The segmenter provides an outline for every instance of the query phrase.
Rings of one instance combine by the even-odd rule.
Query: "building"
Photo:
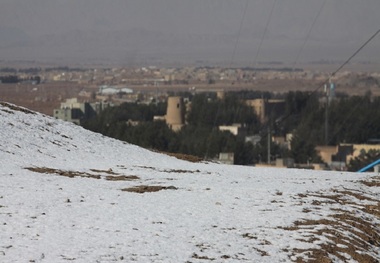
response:
[[[225,152],[223,153],[219,153],[219,158],[218,160],[220,163],[233,165],[234,163],[234,153],[232,152]]]
[[[275,161],[275,166],[279,168],[294,168],[295,166],[294,159],[292,158],[277,158]]]
[[[177,96],[175,97],[168,97],[167,110],[167,112],[165,118],[166,123],[169,127],[171,129],[174,131],[178,131],[184,126],[185,122],[185,109],[184,102],[182,97]]]
[[[256,144],[260,143],[261,139],[261,136],[259,135],[252,135],[250,136],[246,136],[245,139],[246,144],[248,142],[252,143],[252,145],[258,145]]]
[[[285,102],[284,100],[264,99],[254,99],[252,100],[246,100],[246,104],[251,107],[253,108],[261,123],[265,123],[270,117],[274,117],[276,118],[283,115],[285,111]]]
[[[366,144],[341,144],[337,146],[317,146],[316,149],[317,152],[320,156],[324,163],[326,163],[330,169],[335,170],[346,170],[347,164],[353,159],[359,156],[363,152],[367,152],[370,150],[376,150],[380,151],[380,145]]]
[[[122,87],[112,86],[103,85],[99,87],[99,92],[97,92],[101,95],[110,95],[123,94],[121,93],[128,94],[132,94],[133,92],[133,90],[129,88],[125,87]]]
[[[244,126],[243,128],[241,124],[232,124],[234,125],[223,126],[219,126],[219,130],[222,131],[228,131],[234,135],[236,136],[240,136],[245,137],[247,133],[246,129]]]
[[[361,153],[366,152],[366,153],[372,150],[380,151],[380,144],[351,144],[353,145],[346,144],[342,144],[342,146],[352,146],[352,150],[351,154],[347,154],[346,159],[346,163],[349,163],[351,159],[353,159],[359,156]]]
[[[61,103],[60,109],[54,109],[53,114],[54,118],[59,119],[71,122],[80,125],[82,121],[93,117],[99,113],[106,108],[112,106],[109,102],[98,102],[94,103],[84,102],[78,102],[77,98],[66,99],[66,102]]]

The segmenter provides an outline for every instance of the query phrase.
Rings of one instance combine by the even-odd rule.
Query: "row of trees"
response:
[[[283,136],[287,133],[293,133],[293,137],[290,150],[271,143],[271,155],[277,157],[293,157],[297,163],[317,162],[321,160],[315,150],[315,145],[324,145],[327,139],[328,144],[333,145],[343,142],[358,143],[366,143],[368,139],[377,137],[380,133],[380,98],[342,96],[332,101],[328,106],[324,103],[322,94],[301,92],[288,92],[281,97],[285,102],[285,112],[270,114],[268,122],[264,124],[260,123],[252,108],[247,106],[241,99],[257,97],[261,94],[244,91],[235,93],[228,93],[224,100],[218,100],[214,94],[182,94],[191,100],[192,106],[186,117],[187,125],[180,131],[176,133],[169,129],[164,122],[153,122],[153,115],[165,115],[166,109],[166,103],[146,105],[134,103],[126,103],[119,106],[107,109],[95,118],[84,123],[84,127],[102,134],[145,147],[165,151],[190,154],[205,158],[215,158],[219,152],[235,152],[235,164],[249,164],[267,161],[267,137],[273,135]],[[228,132],[223,132],[216,128],[220,125],[230,125],[234,123],[239,123],[245,127],[249,135],[260,134],[262,139],[257,145],[245,141],[243,137],[237,137]],[[325,126],[326,106],[329,118],[328,125],[328,138],[325,137]],[[272,98],[274,94],[266,93],[260,97]],[[134,126],[129,120],[138,121],[140,125]]]
[[[152,104],[148,105],[135,103],[125,103],[117,107],[108,108],[96,117],[83,123],[84,127],[96,132],[148,148],[164,151],[189,154],[205,158],[214,158],[221,152],[234,152],[236,163],[241,164],[248,164],[253,162],[253,148],[252,144],[244,142],[244,138],[238,138],[228,132],[222,132],[216,126],[223,125],[227,125],[235,123],[242,123],[247,129],[253,133],[258,130],[258,120],[252,109],[240,101],[233,93],[224,100],[217,100],[214,94],[202,94],[191,97],[192,105],[192,109],[187,115],[187,125],[178,132],[174,132],[162,121],[153,121],[153,116],[166,114],[166,103]],[[130,120],[139,121],[138,125],[134,126]]]
[[[40,67],[22,68],[20,68],[4,67],[0,68],[0,72],[3,73],[15,74],[19,73],[23,73],[28,74],[37,75],[44,71],[46,72],[55,71],[61,71],[68,72],[72,71],[79,72],[77,71],[83,72],[87,70],[83,68],[72,68],[65,66],[61,66],[63,67],[56,67],[44,68],[44,69]]]
[[[39,76],[32,76],[28,78],[20,78],[16,75],[8,75],[4,76],[0,76],[0,83],[4,83],[13,84],[19,83],[25,81],[32,81],[38,84],[41,82],[41,77]]]

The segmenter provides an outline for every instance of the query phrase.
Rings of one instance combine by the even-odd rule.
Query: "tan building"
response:
[[[380,151],[380,144],[352,144],[353,149],[352,154],[346,156],[346,163],[349,163],[351,159],[353,159],[357,157],[361,154],[362,151],[367,152],[370,150],[375,150]],[[344,145],[348,145],[346,144],[341,144]]]
[[[168,97],[167,109],[167,113],[165,117],[165,120],[168,126],[174,131],[178,131],[184,126],[185,122],[185,108],[184,104],[183,99],[182,97]]]
[[[323,162],[327,164],[331,164],[333,160],[333,155],[336,155],[338,152],[338,146],[318,146],[315,148],[317,152],[321,158]]]
[[[370,150],[376,150],[380,151],[380,144],[375,145],[371,144],[341,144],[337,146],[317,146],[316,149],[317,152],[325,164],[326,163],[332,170],[345,170],[347,165],[353,159],[359,156],[363,152],[367,152]]]
[[[285,102],[284,100],[264,99],[255,99],[251,100],[246,100],[246,104],[251,107],[253,108],[261,123],[262,123],[266,122],[271,115],[277,116],[282,115],[284,114],[285,110]]]
[[[225,97],[225,91],[224,90],[220,90],[216,92],[217,97],[219,100],[223,100]]]
[[[222,131],[228,131],[234,135],[237,136],[245,136],[246,134],[246,129],[244,126],[243,128],[241,124],[232,124],[234,125],[224,126],[219,126],[219,130]]]

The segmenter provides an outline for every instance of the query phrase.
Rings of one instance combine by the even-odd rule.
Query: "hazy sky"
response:
[[[347,58],[363,43],[380,28],[380,0],[214,0],[26,0],[2,0],[0,6],[0,60],[11,59],[80,59],[137,60],[152,59],[192,60],[207,59],[228,62],[232,60],[237,63],[243,61],[250,63],[256,58],[261,61],[295,61],[310,30],[310,35],[300,56],[300,61],[318,60],[322,59],[343,60]],[[380,35],[356,58],[379,62]],[[312,28],[313,22],[324,2],[326,3]],[[269,22],[269,15],[275,1],[272,17]],[[257,57],[257,51],[261,40],[263,44]],[[268,20],[269,24],[264,39],[262,39]],[[239,32],[241,22],[243,26]]]

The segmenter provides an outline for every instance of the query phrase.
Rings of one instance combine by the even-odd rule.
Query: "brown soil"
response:
[[[109,181],[125,181],[138,180],[141,179],[137,176],[132,175],[130,176],[126,176],[122,175],[120,176],[106,176],[105,179]]]
[[[371,177],[372,180],[370,181],[362,181],[360,182],[367,186],[370,187],[380,187],[380,176],[374,176],[376,177]]]
[[[99,179],[102,177],[99,175],[95,175],[87,173],[75,171],[66,171],[52,168],[42,167],[26,167],[25,169],[35,172],[39,173],[48,174],[54,174],[71,178],[78,177],[83,177],[88,178]]]
[[[118,174],[112,171],[114,170],[110,169],[106,170],[90,169],[91,171],[99,173],[105,173],[113,175],[117,175]]]
[[[25,108],[21,107],[11,104],[4,102],[0,102],[0,106],[1,105],[15,111],[19,111],[27,114],[36,114],[36,113]],[[5,110],[2,110],[8,113],[13,113],[13,112]]]
[[[197,259],[208,260],[213,261],[216,259],[214,258],[210,258],[206,256],[201,256],[195,253],[193,253],[192,258]]]
[[[157,192],[163,190],[177,190],[177,188],[173,186],[167,186],[169,187],[161,186],[152,186],[142,185],[138,186],[129,188],[124,188],[120,190],[127,192],[140,193],[153,192]]]
[[[65,101],[68,98],[78,97],[79,92],[84,89],[88,90],[92,87],[87,87],[70,82],[50,82],[48,83],[42,83],[38,85],[24,84],[0,84],[0,97],[4,101],[25,107],[34,111],[35,111],[52,116],[54,109],[59,108],[61,102]]]
[[[54,174],[71,178],[78,177],[90,178],[97,179],[101,179],[103,175],[97,174],[92,174],[84,172],[72,171],[66,171],[52,168],[42,167],[28,167],[24,169],[26,169],[34,172],[46,174]],[[128,176],[122,175],[116,175],[117,174],[111,171],[113,170],[103,170],[89,169],[93,172],[103,173],[110,174],[115,174],[111,175],[105,176],[105,180],[110,181],[126,181],[137,180],[141,179],[137,176],[133,175]]]
[[[378,263],[379,259],[368,252],[374,247],[380,247],[380,234],[379,227],[369,218],[360,213],[352,213],[352,211],[348,211],[337,209],[335,214],[324,219],[316,220],[306,220],[294,222],[294,226],[285,229],[289,231],[295,231],[306,228],[311,230],[312,234],[309,239],[302,239],[302,241],[312,243],[318,239],[318,236],[325,236],[333,242],[321,244],[319,249],[293,249],[293,256],[297,257],[296,262],[305,262],[305,258],[296,255],[303,253],[308,255],[309,259],[307,262],[317,263],[324,262],[329,263],[333,262],[330,256],[334,256],[346,263],[348,259],[341,254],[349,255],[352,259],[362,263]],[[347,199],[351,196],[359,200],[365,200],[374,202],[375,200],[357,192],[346,191],[335,191],[338,195],[309,195],[316,197],[325,198],[330,202],[341,204],[346,207],[351,205],[365,213],[373,215],[380,218],[380,202],[377,202],[377,205],[362,205]],[[314,203],[314,205],[325,205],[326,202],[319,202],[319,204]],[[327,227],[320,229],[321,225]],[[316,227],[320,228],[317,231]]]
[[[176,158],[179,159],[187,161],[196,163],[199,162],[203,161],[205,159],[196,156],[184,154],[178,153],[158,152],[160,153],[168,155]]]
[[[164,170],[164,172],[169,173],[198,173],[201,171],[197,170],[189,170],[177,169],[173,169],[171,170]]]

